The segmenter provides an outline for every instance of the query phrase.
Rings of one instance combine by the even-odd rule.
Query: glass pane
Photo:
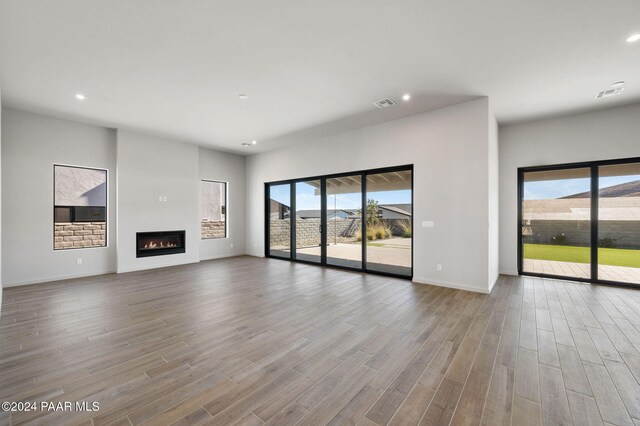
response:
[[[411,276],[412,258],[412,172],[408,170],[395,172],[366,175],[367,183],[367,203],[365,210],[367,249],[367,269],[370,270],[407,276]]]
[[[522,209],[523,271],[527,272],[572,277],[591,278],[590,259],[590,242],[591,238],[590,221],[590,168],[579,168],[525,173],[524,178]]]
[[[270,196],[270,202],[269,213],[270,211],[269,235],[270,239],[269,244],[269,255],[290,258],[291,229],[290,224],[290,205],[291,195],[290,191],[291,187],[289,183],[279,185],[271,185],[269,190]]]
[[[59,250],[98,247],[105,247],[107,243],[107,224],[106,220],[107,192],[107,170],[78,167],[54,165],[54,250]]]
[[[618,164],[599,167],[598,258],[598,278],[604,280],[640,284],[640,163]]]
[[[295,184],[296,196],[296,224],[295,228],[296,238],[296,259],[314,262],[321,262],[321,180],[312,180],[310,181],[298,182]]]
[[[222,182],[208,181],[201,181],[201,238],[205,239],[226,238],[226,183]]]
[[[361,175],[354,175],[337,178],[328,178],[326,182],[327,200],[327,264],[362,269],[362,237],[361,233],[362,215]]]

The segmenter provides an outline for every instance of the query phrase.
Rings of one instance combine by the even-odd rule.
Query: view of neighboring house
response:
[[[290,208],[289,206],[272,199],[270,201],[270,213],[271,219],[286,219],[290,217]]]
[[[387,205],[378,205],[378,217],[381,219],[411,219],[411,204],[389,204]],[[327,209],[327,220],[343,219],[357,217],[361,214],[359,209]],[[321,212],[318,208],[314,210],[298,210],[296,213],[297,218],[302,219],[312,219],[321,217]],[[274,200],[271,200],[273,205]]]

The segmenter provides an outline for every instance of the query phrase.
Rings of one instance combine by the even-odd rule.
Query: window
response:
[[[559,277],[583,281],[632,284],[640,284],[640,161],[636,159],[625,159],[519,169],[520,214],[519,235],[519,270],[522,274]]]
[[[54,165],[54,250],[102,247],[107,246],[107,170],[72,166]]]
[[[265,187],[266,203],[265,236],[267,256],[309,263],[313,263],[401,277],[412,277],[412,191],[413,167],[408,165],[382,169],[361,171],[267,183]]]
[[[201,239],[208,239],[227,238],[226,203],[227,184],[223,182],[203,180],[201,182]]]

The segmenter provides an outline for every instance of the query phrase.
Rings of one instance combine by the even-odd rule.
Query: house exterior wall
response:
[[[225,206],[224,193],[224,183],[207,181],[201,181],[201,216],[203,220],[215,221],[219,221],[223,219],[222,211],[222,207]]]
[[[55,166],[55,204],[61,206],[106,206],[107,194],[107,173],[103,170],[91,169],[79,167],[67,167]]]

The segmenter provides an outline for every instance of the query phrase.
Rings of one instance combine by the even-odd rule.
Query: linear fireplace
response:
[[[144,257],[166,255],[172,254],[185,253],[186,245],[185,230],[179,231],[142,232],[136,233],[136,257]]]

